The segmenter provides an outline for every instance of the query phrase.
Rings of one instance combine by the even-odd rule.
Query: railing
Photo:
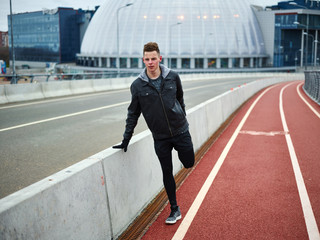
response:
[[[115,78],[119,75],[118,74],[114,72],[99,72],[95,73],[72,73],[68,74],[64,73],[58,74],[22,74],[10,75],[8,74],[0,75],[0,80],[9,82],[14,84],[17,83],[26,82],[30,83],[37,82],[60,81],[67,80],[75,80],[96,79],[111,78]],[[137,76],[137,72],[127,72],[123,73],[119,73],[120,77],[124,77]]]
[[[320,71],[305,71],[305,83],[303,88],[307,95],[317,103],[320,105]]]
[[[46,82],[51,81],[76,80],[93,79],[118,78],[125,77],[137,76],[143,69],[121,69],[121,73],[117,73],[117,71],[112,70],[108,71],[96,70],[92,70],[89,72],[85,72],[82,70],[78,70],[78,72],[70,73],[41,73],[37,74],[27,73],[19,73],[15,75],[8,74],[4,74],[0,75],[0,82],[2,81],[13,84],[20,83]],[[248,68],[238,69],[234,68],[230,69],[176,69],[174,70],[180,74],[193,74],[206,73],[210,74],[215,73],[240,73],[273,72],[295,72],[298,70],[294,67],[285,67],[283,68]]]

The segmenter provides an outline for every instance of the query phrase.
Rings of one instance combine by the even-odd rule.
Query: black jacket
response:
[[[186,118],[185,107],[183,96],[183,91],[180,78],[178,74],[163,65],[160,65],[163,80],[160,93],[150,82],[146,74],[146,69],[144,69],[136,80],[132,84],[130,88],[132,97],[131,102],[128,108],[128,113],[126,123],[126,127],[124,135],[124,138],[129,139],[131,138],[139,117],[142,112],[147,124],[155,139],[162,139],[172,137],[188,130],[188,123]]]

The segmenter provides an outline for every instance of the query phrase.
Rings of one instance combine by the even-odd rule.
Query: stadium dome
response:
[[[131,0],[126,1],[106,0],[95,13],[86,31],[81,47],[81,53],[77,55],[78,65],[112,68],[117,68],[117,58],[119,53],[120,68],[142,68],[143,64],[141,59],[143,46],[146,42],[154,41],[158,43],[164,63],[174,68],[224,68],[261,67],[266,56],[262,34],[258,23],[248,1],[244,0],[166,0],[159,1],[151,0]]]

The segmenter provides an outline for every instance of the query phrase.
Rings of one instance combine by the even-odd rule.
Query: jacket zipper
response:
[[[163,109],[167,122],[168,126],[171,136],[173,136],[173,135],[170,124],[168,119],[167,114],[165,110],[163,101],[161,93],[159,93],[159,97],[160,97]]]
[[[148,83],[150,86],[156,90],[160,98],[163,110],[168,126],[171,136],[173,137],[172,129],[171,128],[168,118],[167,113],[166,113],[162,97],[161,92],[158,91],[152,84]],[[162,90],[163,86],[163,84],[161,87]]]

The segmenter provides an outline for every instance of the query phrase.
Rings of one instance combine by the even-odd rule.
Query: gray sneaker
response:
[[[176,220],[180,220],[182,216],[181,215],[180,209],[178,206],[176,210],[171,210],[171,212],[169,216],[166,220],[166,224],[174,224],[178,221]]]

